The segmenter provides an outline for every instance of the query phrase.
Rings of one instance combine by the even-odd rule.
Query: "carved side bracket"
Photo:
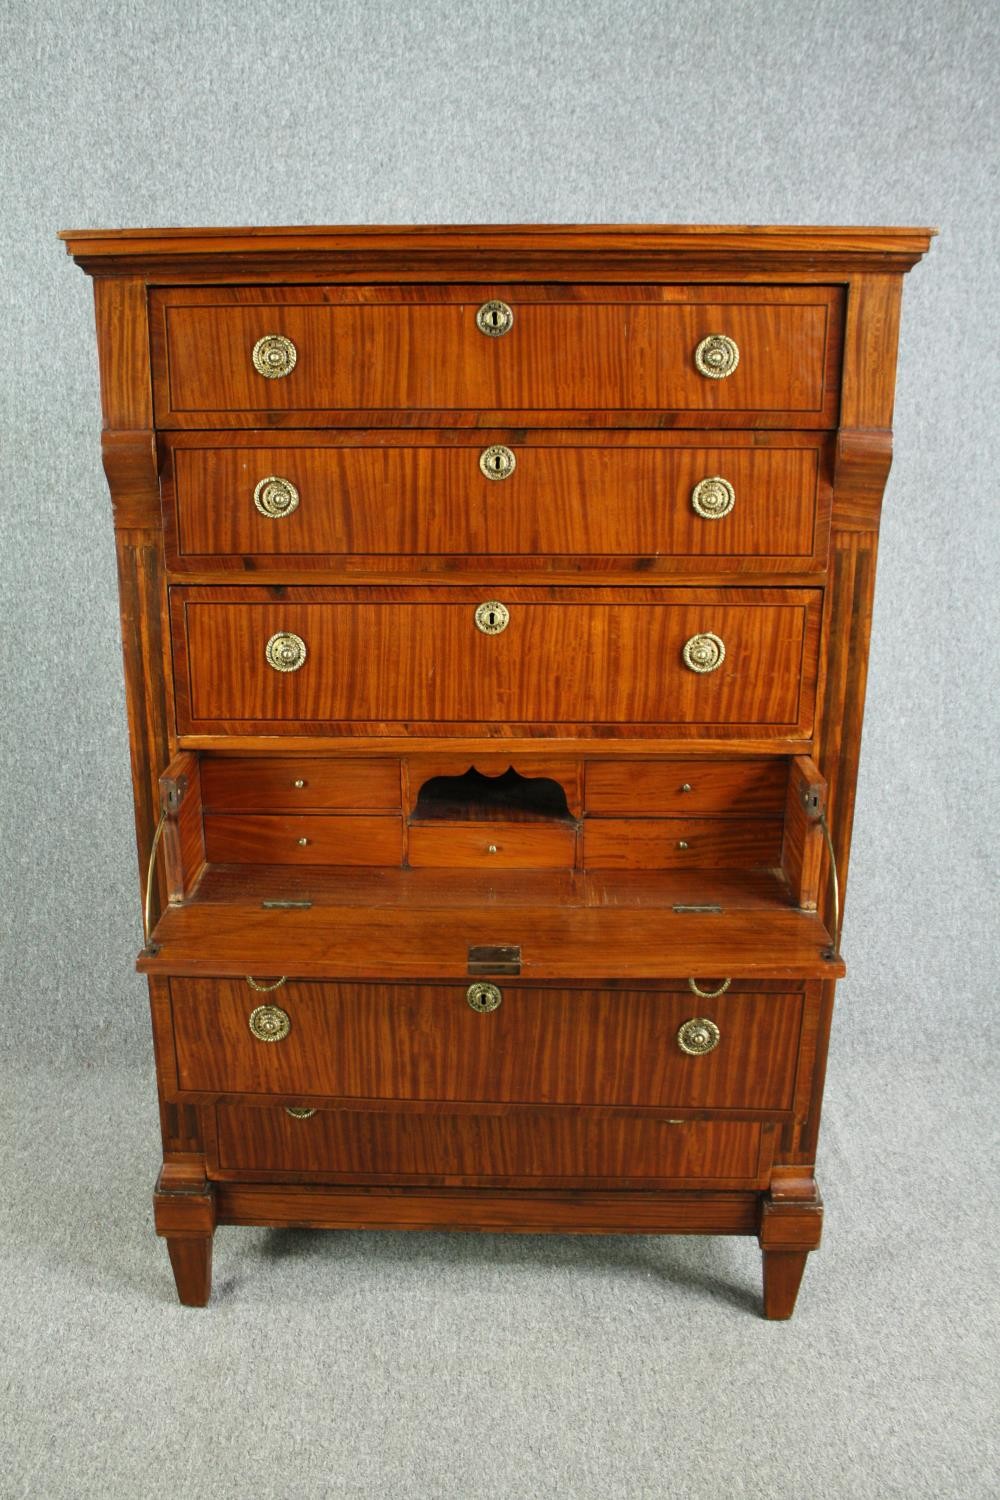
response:
[[[160,524],[160,507],[155,436],[151,430],[135,430],[123,431],[105,430],[102,434],[102,460],[111,494],[115,529],[156,529]]]
[[[878,530],[885,486],[892,462],[892,431],[887,429],[862,430],[844,428],[839,432],[836,447],[834,481],[833,526],[839,529]]]

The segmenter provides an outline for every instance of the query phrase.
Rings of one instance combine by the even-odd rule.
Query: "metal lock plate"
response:
[[[497,635],[506,629],[510,618],[508,609],[500,601],[492,600],[480,604],[475,612],[475,624],[480,631],[488,635]]]
[[[491,337],[498,337],[508,333],[513,324],[514,318],[513,312],[509,305],[498,299],[493,299],[484,303],[478,310],[476,316],[477,326],[482,333]]]

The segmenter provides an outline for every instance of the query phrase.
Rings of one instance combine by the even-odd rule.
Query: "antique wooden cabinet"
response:
[[[137,829],[163,1141],[154,1210],[184,1303],[206,1303],[216,1224],[756,1235],[763,1251],[765,1315],[788,1317],[823,1215],[814,1167],[854,800],[880,505],[888,468],[901,279],[929,246],[927,230],[540,226],[66,232],[69,253],[94,277],[107,471],[116,529]]]

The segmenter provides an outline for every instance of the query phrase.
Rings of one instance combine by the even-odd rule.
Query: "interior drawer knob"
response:
[[[690,991],[699,998],[718,998],[727,992],[731,984],[731,978],[726,978],[715,990],[705,990],[699,987],[694,977],[687,980]]]
[[[272,519],[279,519],[291,514],[298,506],[300,497],[296,486],[290,481],[282,477],[273,475],[260,479],[254,490],[254,504],[261,514]]]
[[[731,376],[737,368],[740,357],[740,351],[735,341],[726,335],[714,333],[705,337],[697,346],[694,357],[696,367],[703,376],[714,379],[722,379]]]
[[[280,1042],[288,1036],[291,1029],[290,1017],[286,1011],[275,1005],[266,1004],[256,1007],[251,1013],[248,1020],[249,1028],[253,1036],[261,1042],[272,1043]]]
[[[698,515],[706,519],[721,519],[733,510],[735,503],[735,490],[731,483],[721,476],[711,476],[703,479],[696,484],[691,495],[691,503],[694,510]]]
[[[315,1108],[297,1107],[293,1107],[289,1106],[285,1108],[286,1114],[292,1118],[298,1120],[303,1120],[308,1119],[314,1116],[316,1112]]]
[[[297,360],[297,350],[292,341],[286,337],[278,334],[268,334],[259,339],[254,346],[252,353],[252,361],[258,373],[268,379],[277,379],[287,377],[294,368]]]
[[[507,445],[495,444],[486,448],[480,455],[479,464],[481,471],[488,479],[496,481],[507,479],[512,475],[516,466],[516,458],[514,453]]]
[[[704,632],[693,636],[687,640],[683,648],[683,657],[685,665],[693,672],[701,674],[713,672],[725,661],[726,650],[725,645],[721,638],[711,632]]]
[[[497,635],[506,629],[510,618],[509,612],[505,605],[499,601],[491,600],[479,605],[475,612],[475,624],[480,631],[488,635]]]
[[[265,654],[268,665],[278,672],[294,672],[301,668],[306,659],[307,649],[304,640],[299,636],[290,632],[277,632],[268,640],[265,650]]]
[[[476,325],[482,333],[491,337],[499,337],[509,332],[513,324],[514,316],[512,309],[506,302],[498,299],[491,299],[480,306],[476,314]]]
[[[717,1047],[720,1040],[720,1032],[718,1027],[712,1020],[705,1018],[692,1018],[683,1023],[677,1034],[677,1043],[682,1052],[694,1056],[706,1055]]]
[[[502,1001],[502,992],[495,984],[485,982],[471,984],[466,991],[466,998],[470,1007],[479,1013],[489,1013],[495,1011],[500,1005]]]

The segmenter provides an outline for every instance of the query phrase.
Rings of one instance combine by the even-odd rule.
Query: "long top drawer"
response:
[[[594,421],[646,425],[712,418],[721,425],[831,427],[836,419],[842,292],[833,287],[355,287],[172,288],[153,293],[152,330],[157,422],[160,426],[254,425],[264,413],[293,425],[362,422],[419,414],[419,421],[460,422],[470,410],[539,425]],[[505,332],[493,330],[482,309],[504,308]]]

